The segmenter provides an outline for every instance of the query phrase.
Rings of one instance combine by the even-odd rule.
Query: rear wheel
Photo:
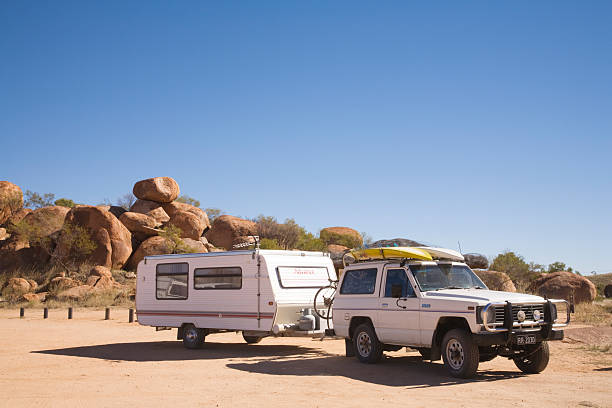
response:
[[[445,365],[452,376],[462,378],[469,378],[474,376],[478,368],[479,360],[479,352],[478,347],[474,342],[469,333],[462,329],[452,329],[445,334],[442,344],[442,355]]]
[[[548,364],[550,355],[548,343],[543,341],[542,343],[526,348],[523,355],[513,359],[516,366],[525,373],[532,374],[536,374],[542,372]]]
[[[254,344],[259,343],[262,339],[262,337],[258,336],[252,336],[244,335],[243,333],[243,339],[249,344]]]
[[[378,339],[372,326],[368,323],[364,323],[357,327],[353,335],[353,340],[355,353],[361,362],[370,364],[379,362],[382,357],[383,351],[383,344]]]
[[[189,324],[184,326],[183,331],[183,344],[186,348],[191,349],[196,349],[201,348],[204,342],[205,336],[205,331],[202,329],[196,328],[193,324]]]

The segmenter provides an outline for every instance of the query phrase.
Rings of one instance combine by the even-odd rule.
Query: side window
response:
[[[384,297],[393,298],[415,297],[414,291],[409,281],[405,269],[389,269],[387,272],[385,287],[385,292]]]
[[[376,282],[377,272],[377,268],[370,268],[368,269],[360,269],[350,270],[346,272],[340,292],[342,294],[370,294],[374,293]]]
[[[242,285],[242,271],[240,267],[219,267],[215,268],[198,268],[194,270],[194,289],[199,290],[230,289],[241,289]]]
[[[187,263],[166,263],[156,265],[156,298],[160,299],[186,300],[188,296],[188,275],[189,267]]]

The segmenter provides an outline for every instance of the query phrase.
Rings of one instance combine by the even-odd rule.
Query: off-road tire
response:
[[[471,378],[476,374],[479,363],[479,350],[469,333],[462,329],[452,329],[444,335],[442,343],[442,355],[444,363],[449,372],[453,377],[464,378]]]
[[[381,360],[383,353],[383,344],[378,339],[374,329],[370,323],[364,323],[357,327],[353,335],[353,341],[355,354],[359,360],[363,363],[373,364],[378,362]]]
[[[548,343],[544,341],[542,343],[529,347],[525,348],[525,356],[518,357],[513,359],[515,364],[522,372],[530,374],[536,374],[542,372],[548,365],[550,354]]]
[[[251,344],[255,344],[259,343],[262,339],[262,337],[258,336],[251,336],[245,335],[243,334],[242,336],[246,343]]]
[[[183,344],[185,348],[192,349],[197,349],[202,347],[204,343],[205,337],[205,332],[203,329],[197,328],[192,324],[188,324],[183,327]]]

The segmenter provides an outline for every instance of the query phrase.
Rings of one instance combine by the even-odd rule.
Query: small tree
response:
[[[538,275],[530,270],[529,265],[525,262],[523,257],[510,251],[508,251],[498,255],[493,261],[489,269],[509,274],[508,275],[517,287],[524,288]]]
[[[548,267],[547,272],[550,273],[562,271],[566,271],[573,272],[573,268],[567,266],[565,263],[557,261],[548,265]]]
[[[179,202],[192,205],[196,207],[200,207],[200,201],[197,200],[187,195],[182,195],[175,200],[178,202]]]
[[[184,240],[181,238],[182,230],[178,227],[172,224],[167,224],[169,225],[164,226],[158,234],[165,239],[167,244],[169,248],[169,252],[173,254],[190,253],[196,253],[197,249],[190,246],[186,244]]]
[[[213,223],[215,219],[221,215],[225,214],[224,213],[221,209],[215,208],[206,208],[205,211],[208,217],[210,222]]]
[[[136,197],[131,193],[127,193],[120,197],[116,200],[116,206],[121,207],[127,211],[129,211],[132,206],[135,202],[136,201]]]
[[[24,207],[30,208],[32,209],[36,209],[53,205],[55,195],[51,193],[46,193],[41,196],[41,195],[35,192],[29,191],[31,190],[26,190],[24,203]]]
[[[302,229],[300,232],[300,236],[298,241],[295,248],[302,250],[307,251],[319,251],[323,252],[327,250],[327,245],[319,238],[313,235],[313,234]]]
[[[72,208],[76,205],[73,200],[65,198],[61,198],[57,200],[55,200],[54,204],[57,206],[62,206],[70,208]]]

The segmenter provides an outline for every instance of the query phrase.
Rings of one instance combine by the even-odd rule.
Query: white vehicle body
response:
[[[336,335],[347,338],[347,353],[353,353],[352,347],[358,325],[366,324],[372,327],[378,342],[389,349],[393,346],[405,346],[417,348],[433,360],[439,360],[445,334],[452,329],[461,329],[480,350],[480,356],[491,355],[516,356],[523,341],[531,342],[523,344],[539,344],[548,340],[559,340],[563,338],[563,330],[558,330],[569,322],[569,317],[557,320],[555,304],[567,302],[558,300],[551,301],[535,295],[488,290],[476,276],[478,289],[468,282],[461,288],[427,290],[418,282],[428,277],[415,275],[415,270],[431,267],[466,268],[472,273],[464,262],[378,260],[353,264],[344,269],[333,304],[333,324]],[[400,285],[389,284],[397,276],[405,279],[403,293],[399,293]],[[512,313],[512,318],[506,319],[507,313]],[[464,275],[456,279],[465,279]]]
[[[182,335],[180,328],[189,325],[206,331],[204,335],[218,331],[241,331],[252,336],[264,337],[268,335],[310,335],[323,334],[325,329],[329,329],[327,320],[317,318],[311,327],[300,327],[300,319],[307,314],[311,320],[315,317],[310,313],[317,290],[337,279],[331,258],[327,254],[316,252],[266,250],[249,250],[213,253],[149,256],[139,263],[137,273],[136,308],[139,324],[165,328],[179,328],[179,339]]]

